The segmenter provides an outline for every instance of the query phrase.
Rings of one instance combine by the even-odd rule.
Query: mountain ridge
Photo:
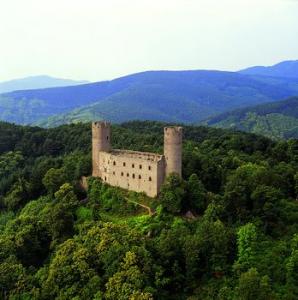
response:
[[[89,81],[81,80],[74,80],[54,77],[47,75],[34,75],[36,76],[31,76],[20,78],[0,82],[0,94],[7,93],[18,90],[25,90],[40,89],[54,87],[72,86],[75,85],[87,83]]]
[[[211,116],[239,108],[274,101],[292,96],[298,95],[298,78],[284,78],[255,75],[249,75],[236,72],[209,70],[190,70],[186,71],[147,71],[124,76],[108,81],[88,83],[73,86],[14,91],[0,95],[0,119],[20,124],[30,124],[51,127],[66,123],[85,121],[91,121],[95,119],[107,119],[112,122],[120,123],[131,120],[157,120],[171,122],[196,123]]]
[[[283,61],[271,66],[255,66],[244,69],[239,71],[239,73],[249,75],[258,75],[276,77],[297,78],[298,78],[298,60],[286,60],[288,61]]]

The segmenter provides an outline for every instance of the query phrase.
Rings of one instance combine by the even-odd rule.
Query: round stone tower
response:
[[[103,121],[92,122],[92,175],[95,176],[100,176],[100,174],[99,155],[101,151],[105,152],[109,152],[111,149],[111,145],[110,141],[111,135],[110,123]]]
[[[183,128],[181,127],[165,127],[164,130],[164,154],[166,163],[165,174],[167,176],[172,173],[177,173],[180,177],[182,174],[182,138]]]

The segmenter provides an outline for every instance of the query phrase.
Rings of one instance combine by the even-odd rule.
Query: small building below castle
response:
[[[114,149],[111,148],[111,127],[109,122],[100,121],[92,123],[92,162],[93,166],[92,175],[96,177],[100,177],[103,181],[111,185],[138,192],[143,192],[150,197],[156,197],[158,194],[162,185],[169,174],[175,173],[181,176],[182,168],[182,127],[164,127],[164,155],[154,153]]]

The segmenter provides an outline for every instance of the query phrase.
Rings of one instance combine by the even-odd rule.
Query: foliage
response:
[[[83,190],[80,183],[81,176],[88,176],[91,172],[90,124],[69,125],[47,130],[35,127],[23,127],[0,122],[0,299],[35,299],[39,300],[56,299],[162,299],[222,299],[296,299],[298,295],[297,287],[298,245],[297,239],[298,223],[297,187],[298,161],[298,142],[294,140],[275,142],[260,136],[205,127],[185,126],[183,153],[183,180],[174,174],[168,177],[158,198],[154,199],[107,185],[98,178],[88,177],[88,191]],[[162,153],[163,123],[136,121],[113,126],[113,147]],[[151,206],[152,216],[135,202]]]
[[[221,128],[231,128],[235,129],[263,135],[276,140],[284,139],[297,138],[298,136],[298,97],[293,97],[288,99],[264,104],[236,110],[234,111],[221,114],[212,118],[207,121],[209,125]]]
[[[179,213],[181,210],[182,206],[182,202],[185,195],[185,191],[184,189],[183,182],[178,175],[174,174],[170,174],[163,186],[160,193],[160,201],[161,203],[168,212],[175,213]]]

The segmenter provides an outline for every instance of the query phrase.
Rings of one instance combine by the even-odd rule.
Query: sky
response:
[[[199,69],[236,70],[255,65],[271,65],[284,60],[298,59],[298,0],[0,0],[0,81],[42,74],[63,78],[94,81],[106,80],[133,73],[149,70],[180,70]]]

